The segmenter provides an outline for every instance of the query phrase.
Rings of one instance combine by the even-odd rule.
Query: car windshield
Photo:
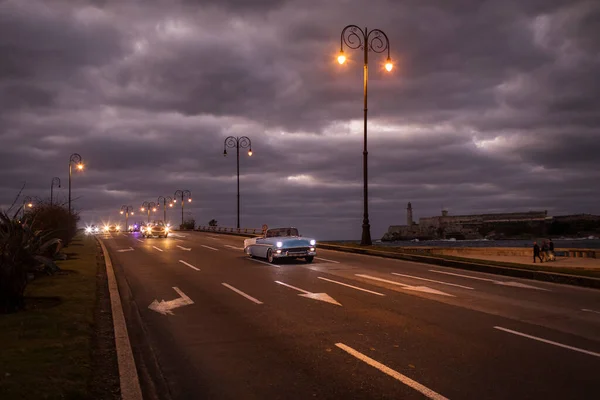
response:
[[[165,226],[163,221],[154,221],[153,224],[155,226]]]
[[[266,235],[266,237],[283,237],[298,236],[298,230],[295,228],[278,228],[276,229],[271,229],[267,230]]]

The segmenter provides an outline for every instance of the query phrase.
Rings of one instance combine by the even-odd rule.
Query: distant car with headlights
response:
[[[100,233],[100,230],[97,225],[90,225],[85,228],[85,233],[88,234],[96,234]]]
[[[141,233],[145,238],[156,237],[160,238],[161,237],[167,238],[170,231],[170,226],[165,225],[163,221],[155,221],[154,223],[150,223],[145,225],[141,227]]]
[[[111,233],[115,233],[120,232],[121,228],[119,225],[115,224],[110,224],[105,226],[105,232]]]
[[[300,236],[296,228],[291,227],[289,228],[277,228],[267,229],[262,237],[248,239],[244,240],[244,252],[252,257],[266,258],[268,262],[273,263],[276,259],[289,258],[304,258],[307,263],[311,263],[316,255],[316,240],[311,238],[305,238]]]

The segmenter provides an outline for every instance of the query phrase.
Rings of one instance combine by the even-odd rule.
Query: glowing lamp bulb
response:
[[[77,167],[78,170],[83,170],[84,167],[83,164],[78,164]]]
[[[190,198],[189,197],[188,202],[191,202],[193,200]]]
[[[253,155],[253,153],[251,149],[248,151],[248,155],[251,156]]]
[[[134,212],[131,212],[131,215],[134,215]]]
[[[339,63],[340,64],[344,64],[346,60],[346,58],[343,52],[344,51],[341,51],[337,58],[337,59]]]
[[[155,212],[156,212],[156,208],[153,208],[152,211]]]
[[[125,213],[122,211],[120,211],[120,214],[123,215]]]
[[[170,203],[169,206],[172,207],[173,207],[173,203]]]
[[[387,63],[386,61],[385,67],[388,72],[392,71],[393,67],[393,65],[390,58],[388,58]]]
[[[28,203],[28,207],[31,208],[33,207],[33,204],[32,203]]]
[[[144,210],[145,212],[145,208],[143,206],[140,210],[143,212]]]

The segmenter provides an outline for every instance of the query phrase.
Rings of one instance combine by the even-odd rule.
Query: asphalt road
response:
[[[313,264],[284,261],[274,265],[243,255],[243,237],[185,231],[165,239],[144,239],[136,234],[116,234],[104,237],[115,268],[142,388],[146,399],[444,399],[600,399],[600,291],[408,262],[322,250]]]

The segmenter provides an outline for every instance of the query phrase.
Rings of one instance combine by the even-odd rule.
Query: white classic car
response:
[[[284,258],[304,258],[307,263],[311,263],[316,255],[316,239],[300,237],[296,228],[275,228],[273,229],[267,229],[262,237],[252,238],[244,240],[244,252],[252,257],[257,257],[266,258],[268,262],[273,263],[275,259]]]

